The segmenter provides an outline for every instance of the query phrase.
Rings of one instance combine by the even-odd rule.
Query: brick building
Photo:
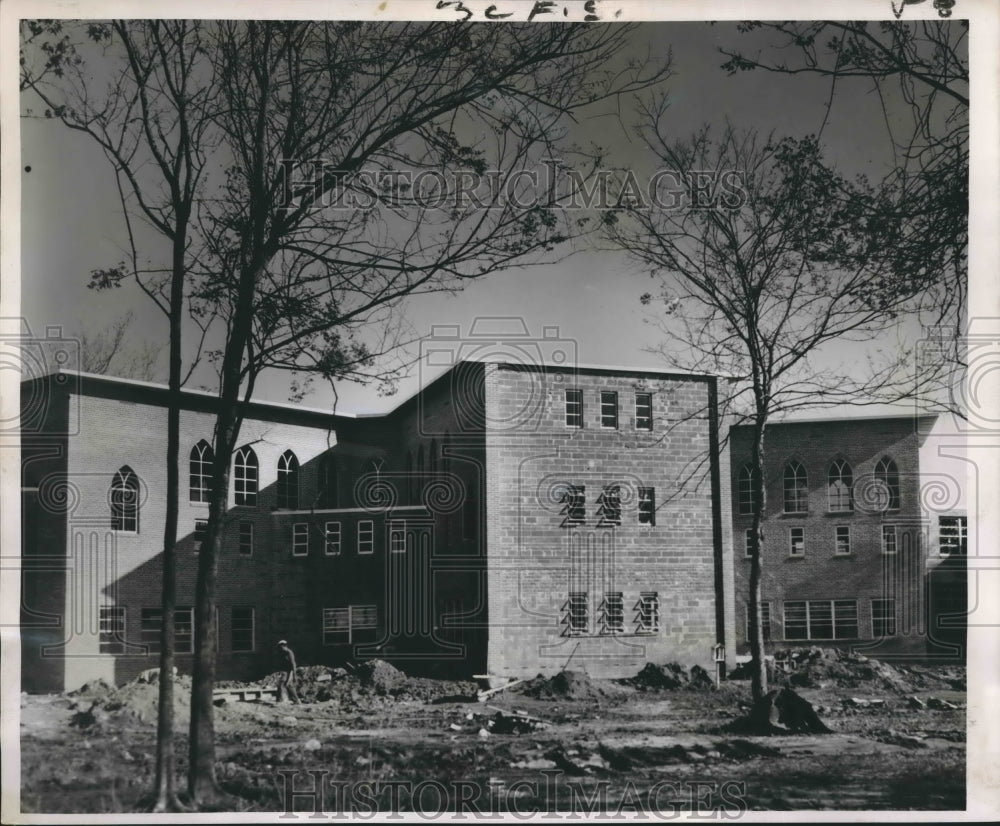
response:
[[[275,669],[274,642],[287,637],[304,665],[378,656],[424,672],[522,676],[574,667],[602,675],[631,675],[647,660],[711,665],[713,646],[733,639],[732,573],[723,464],[718,449],[714,377],[673,373],[461,361],[388,414],[352,416],[265,402],[246,405],[240,445],[234,458],[217,591],[218,678],[255,678]],[[166,388],[154,384],[67,372],[58,372],[22,383],[22,681],[28,691],[65,690],[97,677],[119,682],[157,664],[161,562],[164,522]],[[193,600],[199,541],[206,517],[216,397],[195,391],[183,392],[176,632],[179,669],[191,670]]]
[[[929,451],[938,418],[906,416],[790,421],[768,425],[765,435],[765,504],[762,553],[762,595],[764,636],[768,651],[805,644],[846,647],[876,656],[964,656],[964,627],[943,617],[964,617],[967,521],[961,472],[936,473]],[[750,528],[755,507],[750,460],[753,430],[747,425],[730,428],[733,537],[738,653],[747,653],[747,610],[750,564]]]

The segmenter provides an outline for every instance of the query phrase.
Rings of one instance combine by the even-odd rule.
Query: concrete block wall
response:
[[[487,526],[490,632],[488,666],[491,674],[517,676],[556,672],[565,667],[583,669],[596,676],[632,675],[647,661],[710,665],[716,634],[711,482],[707,379],[580,370],[514,370],[498,363],[486,367]],[[633,607],[643,591],[657,591],[660,604],[660,629],[654,634],[635,633]],[[591,620],[585,633],[565,635],[564,607],[570,591],[587,591]],[[626,633],[602,634],[596,622],[605,592],[622,592]],[[565,484],[585,485],[586,517],[584,525],[565,527],[559,495]],[[600,525],[597,498],[605,485],[622,485],[621,526]],[[635,429],[635,392],[653,393],[653,431]],[[566,427],[565,389],[583,390],[583,428]],[[656,514],[654,527],[638,523],[638,487],[655,488]],[[618,392],[618,428],[601,427],[600,391]]]

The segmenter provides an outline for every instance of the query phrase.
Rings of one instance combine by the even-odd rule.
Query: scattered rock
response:
[[[490,732],[485,728],[480,728],[477,736],[481,739],[488,739],[490,736]]]
[[[306,741],[303,747],[306,751],[315,751],[321,749],[321,742],[317,739],[313,738]]]

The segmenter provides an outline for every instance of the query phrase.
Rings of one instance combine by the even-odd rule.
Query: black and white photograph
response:
[[[0,332],[0,486],[3,823],[642,820],[994,820],[1000,817],[1000,731],[991,720],[1000,683],[1000,177],[1000,10],[989,0],[850,0],[819,4],[637,0],[393,0],[377,3],[4,2],[0,9],[2,161]]]

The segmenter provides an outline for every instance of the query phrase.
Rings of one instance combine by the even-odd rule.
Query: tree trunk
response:
[[[764,434],[766,421],[758,417],[754,430],[754,443],[751,456],[753,494],[755,505],[752,516],[752,550],[749,589],[748,626],[748,639],[751,655],[752,681],[751,685],[753,702],[760,700],[768,691],[761,606],[761,593],[763,530],[763,517],[766,505],[766,486],[764,482]]]
[[[186,233],[182,230],[174,237],[169,316],[169,352],[166,509],[163,550],[162,591],[162,620],[157,729],[155,795],[152,812],[175,812],[185,809],[177,799],[175,785],[174,725],[174,670],[175,638],[174,617],[176,605],[176,548],[180,491],[179,454],[179,425],[181,402],[180,391],[182,364],[181,355]],[[185,211],[179,209],[178,219],[182,228],[188,219]]]

